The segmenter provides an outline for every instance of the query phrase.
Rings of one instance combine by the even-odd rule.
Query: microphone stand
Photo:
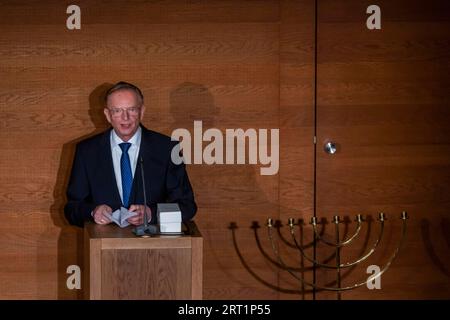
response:
[[[143,186],[144,206],[144,220],[143,224],[138,226],[131,231],[137,236],[141,236],[142,237],[157,234],[157,227],[154,225],[150,225],[148,222],[148,218],[146,208],[147,208],[147,204],[146,191],[144,174],[143,159],[141,155],[140,160],[140,165],[142,182]]]

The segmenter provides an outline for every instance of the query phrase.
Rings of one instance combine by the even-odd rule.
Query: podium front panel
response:
[[[89,223],[85,227],[85,253],[88,276],[85,283],[86,299],[144,299],[161,300],[184,299],[202,299],[202,239],[196,227],[189,235],[179,236],[140,238],[134,236],[129,228],[121,229],[112,225],[102,226]]]

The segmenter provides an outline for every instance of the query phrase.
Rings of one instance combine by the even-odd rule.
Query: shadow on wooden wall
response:
[[[83,229],[69,225],[64,215],[64,206],[66,202],[66,190],[68,183],[76,145],[80,141],[104,131],[109,125],[106,120],[103,113],[105,92],[113,85],[109,83],[103,83],[95,88],[89,96],[89,117],[95,128],[92,132],[75,139],[64,144],[62,148],[56,182],[53,191],[54,201],[50,208],[50,212],[53,223],[60,231],[57,248],[57,275],[58,273],[57,285],[58,299],[79,299],[83,298],[83,287],[79,290],[68,290],[66,283],[67,279],[70,275],[66,273],[68,266],[76,264],[81,267],[81,282],[82,284],[84,275],[83,252]],[[46,264],[44,263],[38,263],[38,266]],[[45,257],[38,256],[38,260]]]

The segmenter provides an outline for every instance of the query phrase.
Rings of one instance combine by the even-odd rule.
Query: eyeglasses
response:
[[[136,116],[138,115],[140,111],[140,107],[121,108],[113,107],[112,108],[108,108],[111,113],[112,116],[114,117],[118,117],[122,116],[123,113],[126,112],[131,116]]]

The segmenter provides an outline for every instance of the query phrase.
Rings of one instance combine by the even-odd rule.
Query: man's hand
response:
[[[127,219],[128,222],[133,225],[139,225],[143,224],[144,220],[144,208],[146,208],[148,221],[150,221],[152,216],[151,210],[148,206],[140,205],[131,205],[129,209],[128,210],[132,212],[137,212],[137,215]]]
[[[100,205],[96,207],[93,212],[93,216],[95,223],[100,224],[107,224],[111,223],[111,221],[109,217],[111,215],[112,211],[112,209],[107,205]]]

